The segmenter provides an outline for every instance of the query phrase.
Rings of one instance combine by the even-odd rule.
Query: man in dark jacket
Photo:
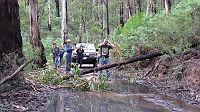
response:
[[[52,47],[53,61],[55,70],[58,66],[59,62],[59,51],[60,53],[59,46],[58,48],[55,42],[53,42]]]
[[[77,62],[80,66],[79,65],[80,69],[82,66],[82,62],[83,58],[84,54],[83,56],[84,50],[82,46],[81,44],[76,51],[77,55],[76,60],[76,64]]]

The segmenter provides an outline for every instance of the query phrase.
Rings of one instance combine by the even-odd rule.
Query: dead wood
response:
[[[6,82],[10,80],[17,75],[18,75],[18,74],[22,69],[23,71],[24,66],[25,67],[33,61],[34,60],[30,60],[28,61],[22,65],[13,73],[11,74],[13,75],[10,75],[3,79],[0,83],[0,85],[1,85]]]
[[[162,60],[162,58],[160,59],[159,60],[147,73],[143,76],[146,77],[153,71],[157,69],[160,64]]]
[[[149,53],[144,55],[134,56],[128,59],[121,61],[106,65],[94,68],[89,69],[82,72],[81,75],[82,75],[94,72],[100,71],[106,69],[108,69],[119,66],[124,65],[135,62],[144,60],[156,57],[161,56],[164,54],[159,51],[155,51],[151,53]]]

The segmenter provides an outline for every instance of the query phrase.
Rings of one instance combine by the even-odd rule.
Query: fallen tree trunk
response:
[[[0,82],[0,86],[1,85],[6,82],[10,80],[14,77],[22,70],[23,70],[24,66],[25,67],[33,61],[34,60],[30,60],[28,61],[22,65],[13,73],[11,74],[13,75],[8,76]]]
[[[98,67],[89,69],[82,72],[81,75],[82,75],[94,72],[100,71],[102,70],[111,68],[127,64],[135,62],[140,61],[147,59],[154,58],[152,57],[157,57],[162,55],[164,54],[159,51],[156,51],[154,52],[143,55],[138,56],[134,56],[126,60],[120,61],[121,62],[116,62],[111,64],[105,65]]]

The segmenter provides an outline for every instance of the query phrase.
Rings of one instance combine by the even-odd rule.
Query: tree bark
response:
[[[165,0],[165,4],[166,16],[169,16],[170,12],[171,3],[170,0]]]
[[[0,15],[0,60],[2,61],[3,56],[4,54],[8,54],[14,52],[22,56],[22,38],[20,32],[20,21],[19,12],[19,8],[17,0],[0,0],[0,10],[1,8]]]
[[[62,12],[61,25],[61,37],[63,40],[63,44],[68,37],[68,30],[67,17],[67,0],[62,0],[61,4],[62,2]]]
[[[56,11],[57,17],[60,17],[60,7],[59,0],[55,0],[56,6]]]
[[[148,54],[138,56],[134,56],[126,60],[118,62],[115,62],[115,63],[102,66],[86,70],[81,73],[81,75],[90,73],[103,70],[106,69],[107,69],[123,65],[135,62],[140,61],[147,59],[153,58],[156,57],[163,55],[164,54],[159,51],[156,51]]]
[[[39,67],[44,67],[44,65],[45,65],[47,61],[45,56],[44,49],[40,36],[39,27],[39,21],[38,23],[39,18],[38,11],[39,13],[38,5],[38,1],[36,0],[29,0],[29,10],[30,26],[30,37],[29,39],[32,46],[33,51],[35,55],[36,56],[34,60],[34,64],[36,64],[38,68]]]
[[[95,8],[93,16],[94,16],[94,21],[97,22],[99,21],[99,14],[98,3],[99,5],[98,0],[93,0],[93,4]]]
[[[22,38],[20,32],[20,21],[19,12],[19,8],[17,0],[0,0],[0,59],[4,53],[6,54],[17,51],[18,52],[21,54],[20,52],[22,51]]]
[[[30,60],[28,61],[22,65],[13,73],[11,74],[13,75],[8,76],[1,81],[0,80],[0,85],[1,85],[10,80],[17,76],[22,69],[23,71],[24,66],[25,67],[33,61],[34,60]]]
[[[136,12],[142,12],[141,1],[142,0],[136,0]]]
[[[132,4],[131,0],[128,0],[127,3],[127,16],[126,20],[128,20],[132,15]]]
[[[123,2],[122,0],[120,7],[120,24],[122,28],[124,25],[124,7]]]
[[[156,13],[156,2],[153,0],[148,0],[147,3],[147,7],[146,16],[150,15],[149,14],[150,12],[151,15],[155,15]]]
[[[48,9],[48,30],[51,31],[52,29],[51,22],[52,24],[51,19],[51,0],[49,0],[47,1]]]
[[[109,22],[108,9],[108,0],[103,0],[103,26],[104,36],[106,36],[106,38],[109,34]]]
[[[0,0],[0,81],[9,75],[10,72],[15,68],[19,66],[23,57],[22,50],[22,40],[20,28],[19,6],[17,0]],[[0,93],[5,91],[6,90],[10,91],[12,88],[16,88],[17,87],[19,82],[23,82],[23,77],[22,75],[14,78],[14,80],[10,81],[5,85],[0,87]]]
[[[81,4],[81,10],[80,8],[81,13],[80,20],[79,33],[79,43],[83,42],[82,41],[83,34],[84,30],[84,21],[83,8],[83,0],[80,0]]]

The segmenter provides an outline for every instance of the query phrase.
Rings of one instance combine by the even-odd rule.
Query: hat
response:
[[[67,42],[71,42],[71,40],[69,39],[67,39]]]
[[[54,41],[51,43],[54,45],[57,43]]]

